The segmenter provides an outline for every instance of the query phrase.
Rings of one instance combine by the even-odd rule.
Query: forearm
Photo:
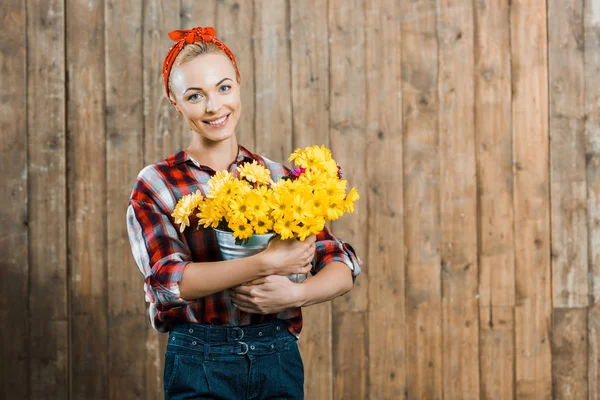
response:
[[[193,262],[188,264],[183,271],[182,278],[179,284],[180,295],[183,299],[188,300],[204,297],[214,293],[222,291],[270,274],[271,273],[264,262],[263,257],[260,253],[253,256],[239,259],[213,262]]]
[[[348,266],[344,263],[335,261],[328,264],[317,274],[311,277],[298,286],[300,293],[300,302],[299,306],[308,306],[328,301],[347,293],[353,287],[352,272]]]

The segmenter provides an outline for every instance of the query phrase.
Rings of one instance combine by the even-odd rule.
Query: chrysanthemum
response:
[[[253,233],[252,227],[248,221],[244,218],[237,218],[229,221],[228,226],[233,232],[233,236],[239,239],[245,239],[251,237]]]
[[[208,182],[209,188],[209,193],[208,197],[214,197],[216,193],[220,191],[224,184],[234,179],[231,173],[227,171],[220,171],[210,178]]]
[[[260,234],[265,234],[272,230],[274,224],[272,220],[266,215],[261,215],[263,216],[256,217],[251,220],[251,224],[253,228],[255,233]]]
[[[353,187],[350,191],[346,197],[344,201],[345,211],[351,213],[355,212],[354,211],[354,202],[359,201],[360,197],[355,187]]]
[[[190,194],[184,196],[180,199],[171,215],[174,219],[175,223],[180,225],[180,232],[183,232],[186,226],[190,226],[189,218],[193,213],[195,209],[199,206],[203,199],[203,198],[201,193],[199,189],[196,193]]]
[[[259,164],[255,160],[251,163],[246,163],[241,166],[238,166],[237,169],[240,173],[240,177],[245,179],[253,183],[256,183],[260,185],[267,185],[272,182],[270,176],[270,171],[263,166]]]
[[[273,228],[276,233],[280,235],[282,240],[293,238],[294,234],[298,227],[294,219],[289,216],[287,216],[279,220],[274,224]]]
[[[313,218],[307,218],[303,220],[301,224],[297,229],[299,240],[303,241],[309,236],[313,234],[317,234],[323,230],[325,225],[325,220],[321,217],[317,217]]]

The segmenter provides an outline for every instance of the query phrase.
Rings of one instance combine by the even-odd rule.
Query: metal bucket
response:
[[[266,249],[270,240],[273,235],[272,233],[266,234],[255,234],[251,237],[242,245],[235,244],[236,240],[231,232],[223,231],[218,229],[214,229],[221,254],[223,260],[229,260],[243,258],[256,254]],[[308,274],[290,274],[287,278],[296,283],[301,283],[306,279]]]

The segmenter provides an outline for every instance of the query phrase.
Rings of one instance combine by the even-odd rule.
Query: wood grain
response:
[[[546,39],[547,35],[545,2],[541,0],[534,2],[518,0],[511,3],[510,24],[511,28],[512,114],[514,169],[514,218],[516,295],[515,300],[516,397],[526,399],[532,398],[550,399],[552,395],[551,378],[551,352],[549,339],[552,308],[550,258],[550,205],[549,180],[542,177],[549,177],[548,98],[547,84],[548,80]]]
[[[586,167],[584,106],[585,100],[584,80],[583,11],[583,0],[550,0],[548,4],[548,37],[550,120],[550,133],[551,155],[550,178],[551,195],[553,303],[553,307],[584,307],[588,305],[588,267],[587,263],[588,241],[586,213]]]
[[[66,47],[67,69],[69,81],[67,93],[68,177],[68,238],[70,269],[71,323],[71,398],[108,398],[108,344],[107,311],[108,303],[106,242],[107,234],[106,153],[105,108],[105,50],[104,1],[94,0],[85,3],[69,0],[65,5],[67,10],[66,27],[67,43]]]
[[[475,2],[475,125],[477,162],[478,212],[480,274],[479,278],[480,328],[481,397],[487,399],[509,399],[514,397],[514,315],[515,296],[513,190],[511,103],[511,87],[509,6],[507,2]]]
[[[290,54],[292,86],[293,143],[294,147],[302,148],[313,145],[321,145],[330,146],[329,129],[329,67],[327,6],[326,2],[310,0],[300,3],[290,1],[290,27],[291,37]],[[301,339],[299,343],[305,366],[305,398],[330,400],[333,394],[332,367],[332,345],[331,302],[326,302],[303,309],[304,324]]]
[[[143,12],[143,82],[144,104],[144,163],[148,165],[161,160],[171,154],[178,148],[187,146],[189,142],[189,129],[181,116],[179,116],[166,97],[162,72],[163,61],[170,47],[175,43],[168,36],[169,32],[180,28],[180,2],[164,2],[157,0],[150,0],[144,3]]]
[[[403,174],[399,173],[403,168],[401,73],[401,53],[400,8],[396,0],[382,1],[367,0],[365,14],[365,42],[378,44],[365,47],[366,89],[367,106],[366,111],[367,133],[367,144],[366,159],[371,160],[366,167],[368,183],[368,226],[369,238],[365,264],[369,266],[368,297],[368,346],[369,366],[368,375],[369,389],[368,394],[370,399],[399,399],[406,392],[407,342],[406,330],[405,261],[404,247],[397,245],[404,242],[403,218]],[[397,301],[390,302],[393,297]]]
[[[330,137],[333,156],[343,169],[345,179],[349,180],[349,185],[357,187],[363,198],[355,204],[355,213],[351,216],[346,216],[332,223],[333,233],[339,238],[352,244],[359,256],[364,257],[367,253],[367,237],[364,233],[367,226],[367,211],[369,194],[371,189],[368,184],[364,162],[366,158],[366,105],[364,99],[358,101],[355,94],[366,93],[365,48],[365,33],[363,27],[365,19],[365,2],[361,0],[344,1],[338,0],[330,0],[328,12],[330,63],[329,79],[330,87]],[[367,397],[367,345],[360,339],[365,339],[368,332],[366,314],[368,307],[368,267],[366,263],[361,266],[362,272],[350,294],[333,300],[333,338],[352,337],[351,341],[333,340],[334,399],[346,399],[350,398],[363,399]]]
[[[587,361],[588,341],[587,318],[588,308],[554,308],[552,324],[552,349],[553,399],[559,400],[564,399],[588,399],[588,365]]]
[[[438,97],[438,48],[436,20],[436,0],[414,3],[402,2],[401,15],[402,132],[404,137],[403,144],[404,231],[406,295],[406,312],[407,390],[406,399],[442,399],[442,354],[441,261],[439,247],[441,238],[440,227],[440,173],[438,123],[439,102]]]
[[[254,52],[255,124],[256,152],[273,160],[284,162],[292,152],[292,135],[291,84],[289,20],[289,11],[287,2],[275,0],[254,0],[254,27],[253,44]]]
[[[27,33],[25,1],[10,0],[0,3],[0,20],[3,28],[0,38],[0,130],[2,137],[0,144],[0,167],[2,183],[0,194],[0,219],[3,223],[3,232],[0,237],[0,249],[3,255],[0,265],[2,272],[0,304],[0,320],[3,326],[0,355],[2,362],[0,369],[0,385],[3,391],[9,393],[17,398],[29,399],[30,391],[29,364],[30,352],[29,343],[30,331],[28,306],[30,269],[28,243],[28,226],[30,222],[28,212],[28,141],[26,133],[27,125],[27,56],[26,49],[23,45],[23,36]]]
[[[112,34],[106,35],[106,120],[107,221],[108,315],[108,361],[109,373],[108,390],[110,399],[132,399],[147,398],[144,380],[147,353],[142,338],[146,336],[147,317],[145,311],[142,275],[133,261],[123,213],[115,211],[126,208],[133,184],[139,171],[143,168],[143,136],[144,132],[142,64],[142,5],[138,3],[107,0],[105,12],[105,29]],[[127,37],[129,41],[123,42],[121,37]],[[123,260],[129,260],[124,266]]]
[[[600,398],[600,256],[600,115],[598,111],[600,107],[600,3],[596,1],[584,1],[584,53],[585,122],[587,173],[587,182],[588,206],[587,219],[589,246],[588,259],[589,271],[590,305],[588,319],[589,342],[588,346],[588,372],[589,398],[594,399]]]
[[[441,207],[441,237],[440,244],[442,275],[443,380],[444,398],[477,399],[480,393],[479,358],[479,323],[477,294],[478,288],[478,269],[477,192],[475,152],[474,95],[474,51],[473,2],[464,0],[459,1],[439,0],[437,4],[442,11],[437,18],[437,35],[439,47],[439,78],[438,85],[439,101],[440,173]]]
[[[30,350],[31,398],[68,398],[69,336],[68,287],[67,245],[66,172],[65,103],[66,99],[65,40],[64,34],[65,14],[63,1],[49,1],[41,4],[29,2],[27,6],[27,26],[28,60],[27,66],[28,144],[29,198],[34,200],[35,207],[29,207],[29,237],[30,283],[29,292],[30,314]]]

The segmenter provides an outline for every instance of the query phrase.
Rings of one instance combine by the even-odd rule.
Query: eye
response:
[[[188,97],[188,101],[193,101],[198,100],[202,98],[202,94],[200,93],[194,93]]]
[[[229,85],[224,85],[219,88],[220,93],[221,92],[229,92],[227,91],[231,90],[231,86]]]

